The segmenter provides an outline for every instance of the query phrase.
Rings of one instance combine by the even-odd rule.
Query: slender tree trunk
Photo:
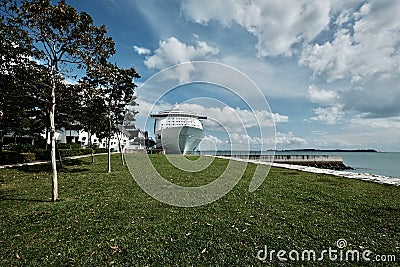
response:
[[[51,71],[50,75],[52,76],[51,81],[52,85],[51,90],[51,106],[49,114],[50,120],[50,130],[51,152],[51,157],[52,179],[52,201],[55,202],[58,198],[58,179],[57,174],[56,153],[56,146],[55,125],[55,109],[56,101],[55,94],[56,84],[54,76],[54,71],[52,68]]]
[[[111,145],[111,138],[109,135],[107,138],[108,157],[108,171],[110,174],[111,170],[111,151],[110,153]]]
[[[123,166],[125,165],[124,156],[124,154],[122,150],[121,142],[120,133],[117,134],[117,135],[119,147],[121,159],[121,162]]]
[[[108,128],[109,126],[108,133],[108,172],[111,172],[111,141],[112,127],[111,112],[109,109],[108,114],[108,124],[109,122]],[[111,103],[109,103],[109,108],[111,105]]]
[[[48,150],[48,146],[49,134],[48,127],[45,127],[45,148],[46,152]]]
[[[88,141],[89,147],[91,150],[91,162],[94,163],[94,158],[93,147],[91,139],[92,135],[90,129],[88,132]]]

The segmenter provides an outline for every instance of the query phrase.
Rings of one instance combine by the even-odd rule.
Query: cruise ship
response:
[[[155,119],[154,128],[155,139],[157,148],[163,149],[165,154],[192,154],[204,136],[204,131],[202,121],[208,118],[205,116],[200,116],[193,113],[181,110],[179,106],[175,106],[173,109],[167,110],[154,114],[150,114],[151,117]]]

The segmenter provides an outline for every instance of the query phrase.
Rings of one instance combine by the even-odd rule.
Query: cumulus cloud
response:
[[[328,26],[330,19],[329,15],[330,11],[330,1],[322,0],[307,0],[303,1],[293,0],[275,0],[271,1],[257,0],[252,1],[240,0],[211,1],[205,5],[203,0],[188,0],[183,2],[182,7],[182,11],[189,19],[202,24],[206,24],[213,20],[219,21],[223,25],[227,27],[233,23],[239,24],[256,37],[258,41],[256,47],[258,50],[258,55],[262,57],[269,56],[278,56],[280,55],[291,56],[293,52],[293,46],[299,43],[308,42],[312,40],[324,29]]]
[[[333,104],[338,100],[338,96],[336,92],[322,89],[318,89],[315,85],[311,85],[309,86],[308,95],[311,102],[316,103],[323,105],[328,105]]]
[[[230,133],[242,133],[248,129],[256,129],[265,127],[269,129],[274,129],[275,123],[284,123],[288,121],[288,116],[263,110],[250,111],[244,109],[228,107],[229,106],[221,107],[206,107],[198,104],[190,103],[184,103],[179,105],[181,109],[192,112],[196,114],[207,116],[209,118],[204,123],[208,131],[226,131]],[[167,103],[158,103],[156,107],[153,107],[153,104],[147,102],[140,99],[136,100],[139,105],[134,108],[138,111],[137,119],[147,119],[142,117],[146,116],[150,112],[155,113],[159,111],[173,108],[174,105]]]
[[[277,146],[289,146],[293,145],[300,146],[307,145],[308,142],[304,139],[299,137],[294,136],[294,135],[292,132],[286,133],[277,132],[275,138],[275,142]]]
[[[199,146],[200,150],[213,150],[217,149],[222,150],[245,150],[249,149],[252,150],[256,150],[263,149],[261,150],[280,148],[300,147],[309,144],[306,140],[302,138],[294,136],[292,132],[286,133],[282,133],[278,132],[274,138],[263,138],[252,136],[245,134],[235,133],[229,134],[229,137],[224,142],[217,137],[210,135],[206,136],[202,141]]]
[[[181,108],[185,110],[189,110],[195,113],[206,115],[209,119],[204,122],[207,126],[208,129],[216,131],[222,131],[227,130],[230,132],[238,132],[243,131],[244,128],[247,129],[255,127],[273,127],[275,123],[282,123],[288,121],[288,116],[276,113],[272,113],[268,111],[261,111],[259,110],[253,111],[225,106],[226,107],[206,107],[196,104],[182,104]]]
[[[219,149],[224,143],[224,142],[217,137],[212,135],[208,135],[204,137],[203,138],[198,146],[198,149],[201,151],[205,151],[209,150],[214,151]]]
[[[158,49],[154,51],[153,55],[147,57],[144,63],[148,68],[153,69],[162,69],[176,64],[193,61],[194,60],[204,59],[219,53],[219,49],[211,46],[206,43],[207,42],[197,40],[194,45],[189,45],[182,42],[175,37],[171,37],[167,39],[160,41]]]
[[[140,55],[146,55],[151,53],[150,49],[149,49],[142,47],[141,47],[134,45],[133,47],[136,53]]]
[[[215,144],[221,144],[224,142],[222,141],[217,137],[212,135],[208,135],[204,137],[202,141],[209,141]]]
[[[356,116],[350,120],[350,122],[354,127],[355,125],[362,126],[368,126],[371,130],[372,128],[379,129],[400,129],[400,116],[388,118],[366,118],[362,116]]]
[[[391,116],[399,114],[399,110],[393,103],[392,99],[398,99],[398,86],[392,86],[400,83],[400,21],[397,14],[400,9],[400,1],[384,0],[379,1],[367,0],[306,0],[302,1],[290,0],[275,1],[247,0],[230,0],[214,1],[206,5],[200,0],[185,0],[181,6],[182,13],[190,20],[205,25],[213,21],[219,22],[223,27],[230,28],[234,24],[238,24],[256,37],[257,42],[258,56],[289,56],[296,60],[300,66],[304,66],[312,70],[314,81],[331,83],[338,82],[347,82],[351,85],[331,86],[329,90],[315,88],[312,84],[308,91],[310,101],[325,106],[333,105],[328,109],[317,109],[315,119],[327,122],[334,122],[333,117],[340,118],[343,112],[352,111],[368,113],[372,116]],[[361,97],[357,90],[360,86],[364,88],[364,93]],[[377,97],[382,101],[376,101],[377,92],[383,91],[382,95]],[[335,101],[344,106],[343,109],[336,107]],[[335,116],[328,116],[327,111],[333,111]],[[348,99],[357,100],[354,104]],[[298,89],[304,96],[304,90]],[[367,111],[369,104],[372,111]],[[292,93],[289,89],[282,89]],[[381,105],[376,108],[377,102]],[[374,86],[369,85],[373,82]]]
[[[284,148],[297,147],[301,147],[307,145],[308,143],[306,140],[300,137],[296,137],[292,132],[285,133],[277,132],[274,138],[263,138],[251,136],[247,134],[243,134],[235,133],[229,135],[229,138],[234,148],[243,148],[248,147],[251,149],[259,149],[261,146],[264,150],[267,149]]]
[[[397,19],[397,13],[400,8],[400,1],[382,0],[363,4],[356,12],[351,13],[345,9],[338,18],[337,23],[342,24],[351,20],[351,24],[346,27],[338,27],[331,40],[321,44],[317,43],[312,43],[307,46],[303,50],[299,59],[299,63],[309,67],[314,71],[314,75],[325,75],[329,82],[341,79],[353,79],[360,80],[360,78],[367,79],[375,76],[382,77],[396,76],[400,74],[400,50],[399,46],[400,32],[400,20]]]
[[[150,69],[156,69],[161,70],[177,64],[185,63],[197,60],[206,60],[219,53],[219,49],[215,47],[209,46],[206,42],[198,40],[198,36],[196,36],[195,45],[189,45],[180,41],[176,37],[171,37],[165,40],[159,41],[159,48],[154,51],[153,55],[146,57],[144,64]],[[165,79],[176,79],[183,83],[191,80],[191,74],[197,69],[191,64],[186,64],[177,69],[169,69],[164,71]]]
[[[326,124],[331,125],[339,123],[342,119],[344,114],[343,109],[343,107],[339,105],[335,106],[333,106],[325,108],[320,107],[316,108],[313,110],[316,116],[310,118],[311,121],[317,121]]]

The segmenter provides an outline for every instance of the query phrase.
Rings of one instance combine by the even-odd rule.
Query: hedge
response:
[[[35,154],[35,153],[28,152],[20,153],[16,151],[2,151],[0,154],[0,164],[7,164],[26,163],[31,162],[35,160],[36,159]]]
[[[91,149],[87,148],[83,149],[81,148],[79,149],[59,149],[59,151],[62,157],[69,157],[73,156],[86,155],[91,153]]]
[[[31,162],[35,160],[50,160],[50,150],[47,150],[38,148],[36,149],[32,149],[32,152],[23,152],[19,151],[3,150],[0,154],[0,165],[9,164],[26,163]],[[91,148],[80,148],[78,149],[60,149],[58,150],[62,158],[63,157],[67,157],[91,154]],[[92,150],[94,154],[101,153],[107,153],[107,148],[96,148]],[[59,155],[57,153],[57,160]]]
[[[81,144],[79,143],[60,143],[58,144],[57,144],[59,149],[79,149],[81,148]]]
[[[36,157],[35,153],[27,152],[23,153],[21,153],[19,154],[19,158],[20,162],[25,163],[27,163],[35,161]]]
[[[50,158],[50,150],[41,149],[37,149],[33,152],[36,154],[36,159],[39,160],[49,160]]]
[[[107,153],[107,148],[95,148],[94,151],[94,153]]]

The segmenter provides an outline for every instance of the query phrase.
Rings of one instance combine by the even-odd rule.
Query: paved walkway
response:
[[[24,163],[12,164],[4,165],[0,165],[0,169],[8,168],[21,167],[26,166],[30,166],[44,164],[49,164],[52,162],[50,161],[32,161],[34,162]],[[88,155],[83,155],[67,157],[63,157],[63,160],[73,159],[77,159],[91,156],[91,154],[86,154]],[[95,156],[100,155],[107,155],[107,153],[97,153],[99,154],[94,154]]]

